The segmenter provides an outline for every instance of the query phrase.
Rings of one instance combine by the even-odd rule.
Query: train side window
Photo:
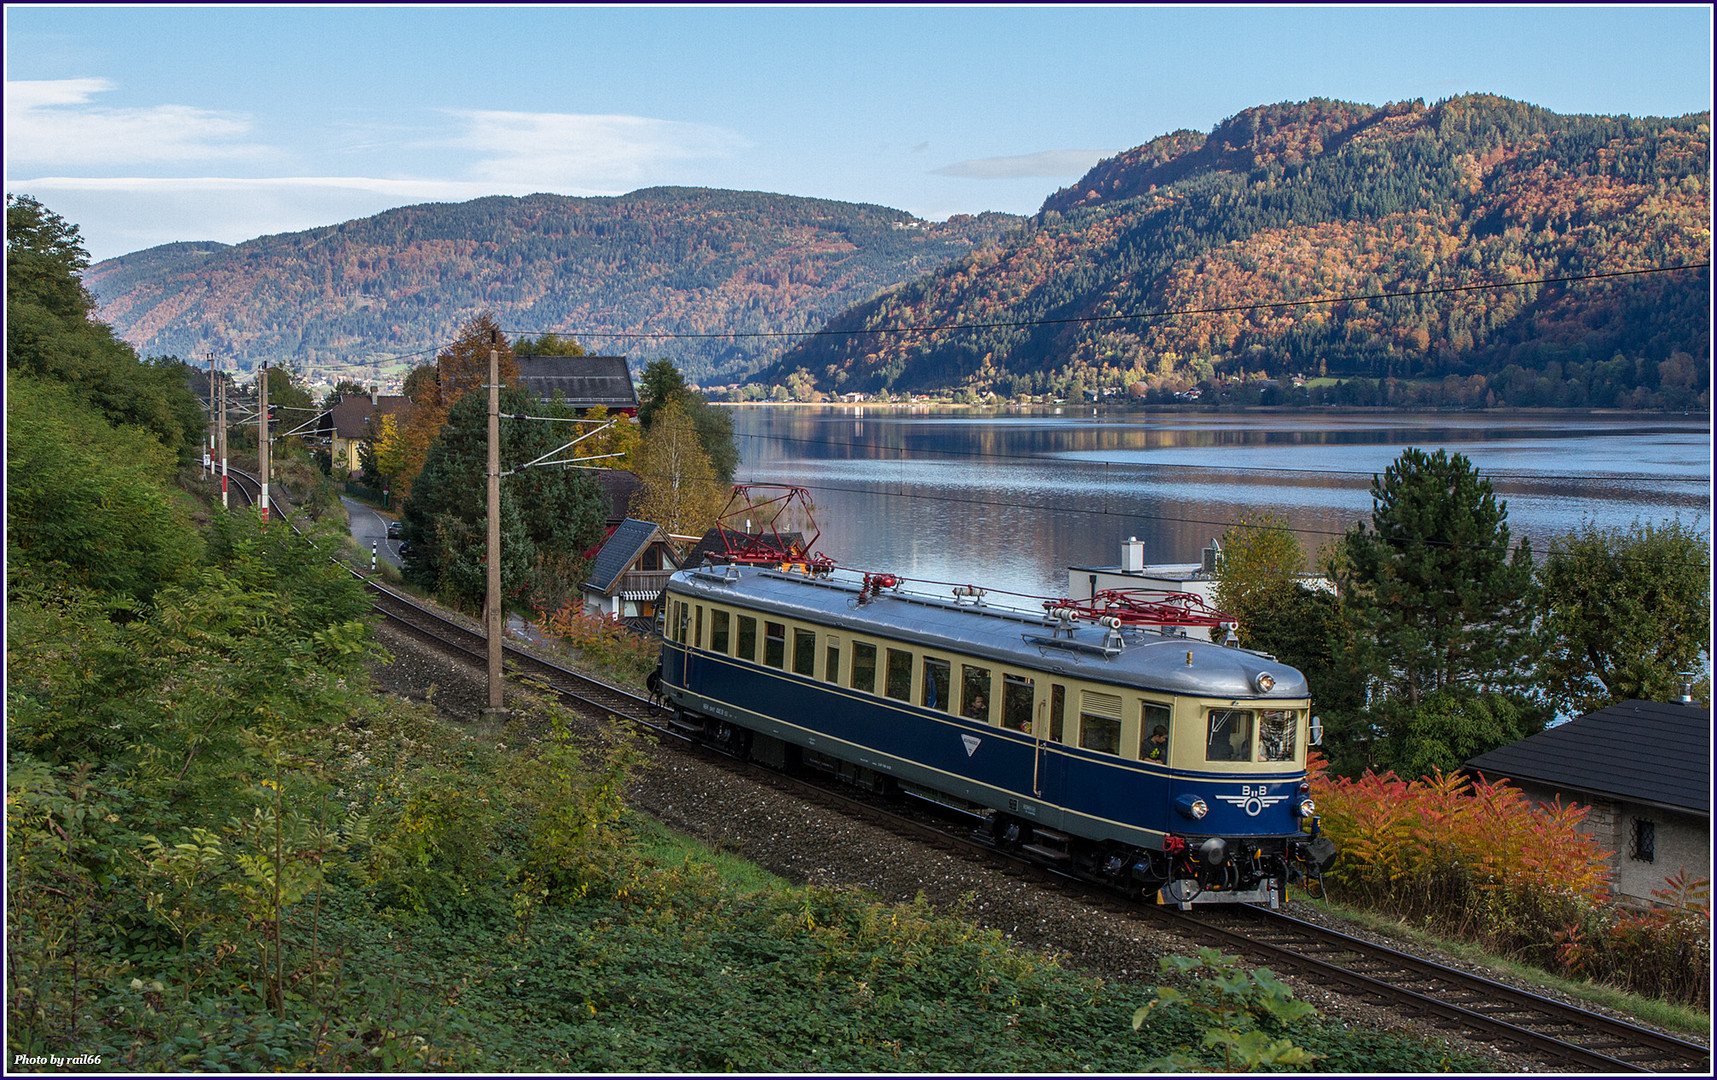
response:
[[[885,696],[909,702],[913,660],[911,652],[889,648],[886,652]]]
[[[764,664],[781,669],[785,667],[786,628],[784,624],[764,621]]]
[[[1006,727],[1023,732],[1030,732],[1032,728],[1032,711],[1034,695],[1034,680],[1010,674],[1003,674],[1002,724]]]
[[[692,644],[698,648],[703,648],[703,608],[700,604],[694,607],[694,626]]]
[[[1059,684],[1051,684],[1050,715],[1050,732],[1049,737],[1051,741],[1062,742],[1064,738],[1065,688]]]
[[[838,639],[834,637],[827,638],[825,678],[829,683],[839,684],[840,676],[840,652]]]
[[[926,707],[946,712],[950,710],[950,683],[951,663],[947,660],[926,656],[924,662],[921,703]]]
[[[1233,709],[1211,709],[1209,713],[1209,725],[1206,761],[1252,761],[1252,737],[1254,714],[1251,710]]]
[[[730,617],[727,611],[712,608],[711,617],[711,650],[725,655],[729,649],[729,637]]]
[[[986,724],[990,723],[992,712],[990,700],[991,690],[991,674],[989,669],[963,664],[961,686],[961,715],[966,718],[976,720]]]
[[[853,689],[871,693],[875,693],[875,682],[877,663],[877,647],[872,644],[855,641],[853,645],[853,657],[851,679],[851,685]]]
[[[1169,706],[1147,701],[1143,703],[1139,755],[1140,760],[1166,763],[1168,759],[1168,741],[1171,713]]]
[[[1121,699],[1115,695],[1090,691],[1082,691],[1078,743],[1083,748],[1113,754],[1120,753],[1121,727]]]
[[[794,628],[794,645],[793,668],[795,673],[803,676],[814,677],[816,636],[814,631],[800,628]]]
[[[1278,762],[1295,760],[1298,722],[1298,712],[1294,710],[1261,710],[1258,715],[1258,738],[1261,761]]]
[[[748,661],[756,661],[756,651],[757,624],[755,618],[741,615],[738,619],[737,646],[737,656]]]
[[[687,640],[689,605],[682,602],[677,605],[678,609],[676,624],[677,628],[676,641],[681,644],[685,644]]]

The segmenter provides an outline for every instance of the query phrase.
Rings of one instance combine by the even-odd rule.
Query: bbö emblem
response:
[[[1248,816],[1257,816],[1262,810],[1286,799],[1287,793],[1273,796],[1267,795],[1268,785],[1260,784],[1255,789],[1248,785],[1243,785],[1239,795],[1228,795],[1216,796],[1221,800],[1245,811]]]

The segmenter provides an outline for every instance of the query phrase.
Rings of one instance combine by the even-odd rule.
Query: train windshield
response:
[[[1209,726],[1206,761],[1252,761],[1252,741],[1255,716],[1253,710],[1235,709],[1212,709],[1209,713]]]
[[[1272,762],[1293,761],[1296,756],[1296,743],[1298,723],[1298,710],[1264,710],[1259,713],[1259,730],[1260,760]]]

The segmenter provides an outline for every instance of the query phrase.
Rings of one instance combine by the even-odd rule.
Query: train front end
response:
[[[1321,729],[1303,698],[1202,700],[1182,703],[1176,731],[1181,739],[1171,776],[1162,852],[1170,875],[1160,899],[1186,907],[1194,903],[1247,902],[1279,906],[1292,879],[1313,880],[1334,861],[1334,845],[1321,836],[1305,764],[1307,748],[1321,740]]]

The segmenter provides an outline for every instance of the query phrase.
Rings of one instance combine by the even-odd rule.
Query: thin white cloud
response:
[[[1045,151],[1028,155],[973,159],[957,162],[932,171],[936,174],[963,179],[1003,180],[1064,177],[1081,175],[1103,158],[1112,156],[1119,151],[1066,149]]]
[[[472,176],[497,182],[544,186],[627,186],[667,163],[731,155],[749,144],[736,133],[716,126],[633,116],[467,110],[448,110],[467,125],[449,144],[478,152],[483,157],[469,169]]]
[[[171,104],[137,108],[104,108],[91,104],[96,96],[116,88],[111,81],[94,77],[62,80],[14,81],[5,84],[5,151],[8,162],[51,167],[91,167],[224,160],[255,160],[269,155],[266,147],[233,141],[251,132],[253,124],[245,115]]]

